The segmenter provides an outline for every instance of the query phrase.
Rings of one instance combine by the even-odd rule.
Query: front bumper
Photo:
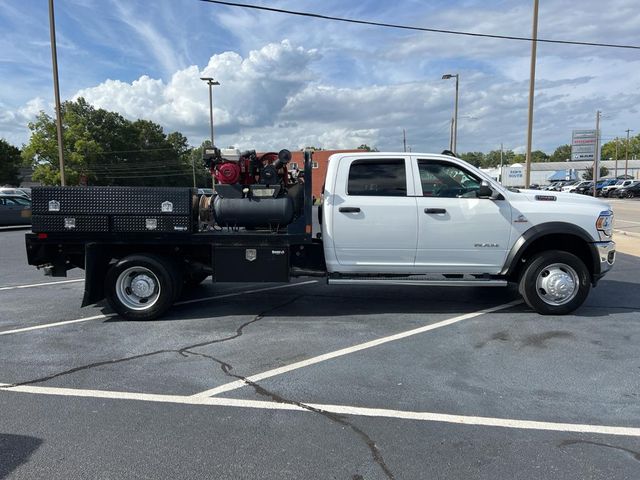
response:
[[[608,241],[604,242],[596,242],[595,245],[597,249],[600,263],[600,271],[598,275],[597,274],[597,279],[602,278],[613,266],[615,262],[616,250],[615,251],[616,245],[614,241]]]

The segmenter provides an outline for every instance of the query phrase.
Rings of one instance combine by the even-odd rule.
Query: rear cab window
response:
[[[350,196],[370,196],[403,197],[407,197],[407,172],[405,159],[363,159],[352,161],[349,168],[347,187],[347,194]]]

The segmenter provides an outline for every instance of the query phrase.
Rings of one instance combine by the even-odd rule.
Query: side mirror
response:
[[[477,199],[478,198],[491,198],[494,194],[493,190],[490,185],[487,181],[482,181],[482,182],[479,188],[476,192]]]

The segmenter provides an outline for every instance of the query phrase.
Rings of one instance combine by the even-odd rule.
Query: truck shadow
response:
[[[320,283],[294,288],[255,293],[216,300],[216,299],[191,304],[174,306],[161,318],[155,321],[175,321],[207,317],[218,317],[256,315],[261,312],[280,317],[296,317],[305,318],[362,315],[447,314],[463,314],[507,303],[519,298],[517,291],[512,288],[467,288],[399,286],[386,287],[356,286],[330,286]],[[212,296],[216,294],[210,287],[203,286],[194,291],[200,293],[193,298]],[[125,321],[119,317],[112,317],[104,322]],[[518,305],[510,308],[522,311],[523,307]],[[296,299],[288,305],[282,305],[292,299]]]
[[[28,461],[30,457],[40,446],[44,441],[35,437],[21,435],[7,434],[0,433],[0,479],[8,478],[11,473],[20,466]]]
[[[300,317],[304,318],[364,315],[443,314],[462,314],[493,307],[521,299],[516,288],[465,287],[371,286],[330,286],[320,282],[316,284],[255,293],[174,306],[161,318],[155,321],[179,321],[207,317],[216,318],[251,315],[274,311],[273,315],[280,317]],[[580,317],[604,317],[612,314],[640,312],[640,283],[604,279],[591,293],[585,304],[572,315]],[[188,300],[214,296],[220,293],[213,285],[201,285],[193,290],[188,297],[182,298]],[[533,312],[526,304],[522,303],[502,311],[502,313],[516,313]],[[125,321],[120,317],[110,317],[106,322]],[[235,291],[242,291],[243,285],[237,284]],[[103,313],[111,313],[105,306]],[[290,299],[296,300],[284,306]]]

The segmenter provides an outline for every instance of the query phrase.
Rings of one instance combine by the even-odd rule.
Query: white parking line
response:
[[[103,319],[109,318],[115,316],[115,314],[109,314],[107,315],[99,315],[88,317],[72,320],[63,321],[52,323],[27,327],[4,331],[0,331],[0,336],[26,332],[29,331],[37,330],[78,323],[94,320]]]
[[[373,347],[405,338],[422,333],[440,328],[483,315],[505,309],[522,303],[522,299],[474,312],[468,313],[438,322],[359,344],[331,352],[270,370],[247,377],[247,381],[256,382],[298,369],[302,368]],[[247,385],[245,381],[241,380],[237,380],[193,395],[194,398],[205,397],[210,397],[222,393],[238,389]]]
[[[279,410],[316,413],[303,407],[307,406],[315,410],[342,415],[360,416],[467,425],[532,430],[597,434],[619,436],[640,437],[640,428],[538,421],[503,418],[457,415],[428,412],[398,410],[327,404],[301,403],[302,406],[286,403],[215,397],[202,397],[96,390],[63,388],[55,387],[23,386],[11,387],[6,384],[0,384],[0,391],[72,397],[143,401],[176,404],[246,408],[265,410]]]
[[[617,219],[614,221],[617,223],[621,222],[623,223],[627,223],[631,224],[640,225],[640,222],[631,221],[627,220]]]
[[[312,280],[301,282],[249,290],[240,291],[231,293],[177,302],[173,305],[178,306],[211,300],[222,299],[237,296],[292,287],[317,283],[317,280]],[[83,318],[27,327],[4,331],[0,331],[0,336],[5,335],[20,333],[36,330],[49,328],[71,324],[114,317],[117,314],[107,314],[99,315]]]
[[[33,284],[22,285],[8,286],[0,287],[0,291],[7,290],[21,289],[38,287],[42,286],[46,286],[60,284],[75,283],[84,281],[84,279],[75,279],[71,280],[66,280],[60,281],[48,282]]]

